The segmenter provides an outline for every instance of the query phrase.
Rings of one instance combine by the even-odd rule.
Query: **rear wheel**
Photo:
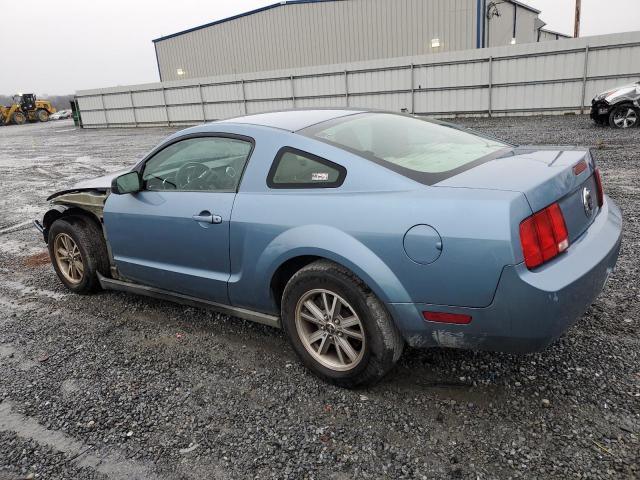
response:
[[[38,121],[43,122],[47,122],[49,119],[49,114],[47,110],[43,109],[39,109],[36,114]]]
[[[284,329],[295,351],[307,368],[326,381],[342,387],[351,388],[373,384],[383,378],[393,367],[402,353],[404,342],[385,307],[360,279],[344,268],[332,262],[322,260],[315,262],[297,272],[286,285],[282,301],[282,320]]]
[[[609,117],[609,125],[614,128],[625,129],[634,127],[638,125],[639,113],[632,105],[619,105],[612,110]]]
[[[109,268],[109,262],[104,238],[101,230],[92,220],[78,216],[69,216],[55,221],[48,232],[48,244],[49,254],[56,273],[64,285],[70,290],[79,294],[87,294],[100,289],[97,273],[107,275]]]
[[[21,112],[17,111],[13,113],[12,118],[13,123],[17,125],[22,125],[26,123],[27,119],[26,115]]]

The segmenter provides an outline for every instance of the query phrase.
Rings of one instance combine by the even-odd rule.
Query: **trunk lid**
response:
[[[434,186],[515,191],[524,193],[533,213],[537,212],[555,202],[559,202],[571,241],[581,235],[593,221],[598,212],[597,188],[594,176],[595,165],[588,150],[571,147],[548,147],[527,146],[515,148],[498,158],[491,160],[443,181]]]

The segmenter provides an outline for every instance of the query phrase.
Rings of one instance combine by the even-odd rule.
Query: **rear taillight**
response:
[[[597,191],[598,208],[603,206],[604,196],[603,188],[600,174],[599,169],[596,168],[594,171],[594,177],[596,185]]]
[[[534,268],[551,259],[567,249],[569,245],[568,234],[566,226],[562,212],[558,203],[554,203],[521,222],[520,227],[520,238],[525,261],[528,268]]]

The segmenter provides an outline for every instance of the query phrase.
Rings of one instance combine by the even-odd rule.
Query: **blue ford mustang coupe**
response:
[[[543,349],[576,321],[596,298],[617,262],[621,239],[622,213],[603,192],[599,172],[588,149],[515,146],[451,125],[393,113],[346,110],[297,110],[246,116],[190,128],[170,136],[130,170],[82,183],[50,196],[51,208],[36,225],[43,233],[56,274],[69,289],[82,295],[101,288],[130,292],[213,309],[283,329],[302,362],[317,375],[340,386],[351,387],[373,383],[388,372],[400,356],[404,345],[525,352]]]

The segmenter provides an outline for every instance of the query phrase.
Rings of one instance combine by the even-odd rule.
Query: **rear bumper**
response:
[[[617,261],[621,243],[622,223],[621,212],[611,199],[606,198],[602,209],[591,227],[571,245],[567,252],[535,271],[528,270],[524,264],[504,267],[492,304],[484,308],[448,307],[443,305],[398,303],[388,305],[407,342],[413,347],[427,347],[436,346],[468,349],[526,353],[543,349],[555,340],[582,316],[602,290]],[[423,321],[422,314],[425,310],[467,314],[473,317],[472,322],[464,326]]]

